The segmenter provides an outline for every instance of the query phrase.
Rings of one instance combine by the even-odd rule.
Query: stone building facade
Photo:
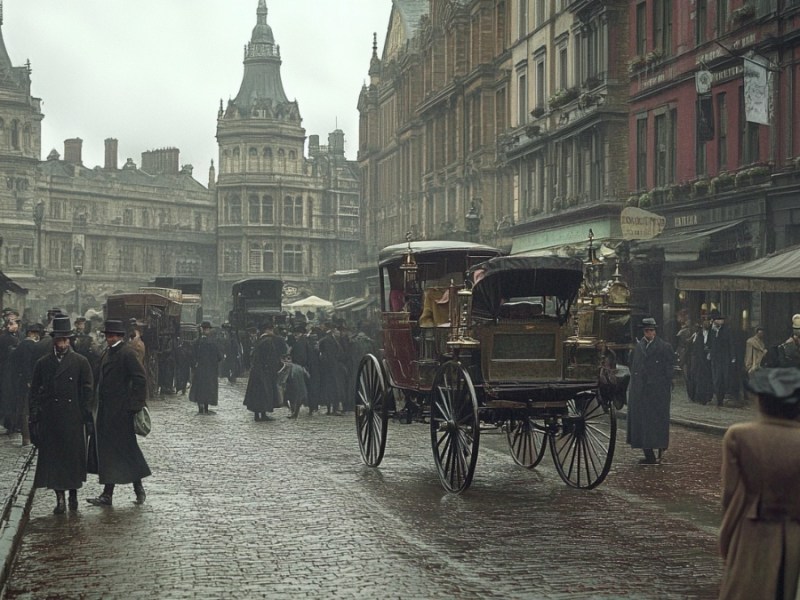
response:
[[[416,239],[481,239],[485,242],[510,245],[509,229],[513,221],[514,209],[510,174],[501,168],[497,137],[508,128],[509,106],[508,0],[394,0],[382,55],[378,56],[375,42],[369,70],[370,82],[364,86],[359,97],[360,133],[358,159],[361,169],[365,216],[366,256],[374,258],[383,246],[404,241],[407,231]],[[467,215],[480,216],[480,232],[467,232]]]
[[[232,283],[243,278],[278,278],[284,281],[285,301],[291,301],[311,294],[326,297],[329,292],[329,275],[344,265],[354,265],[358,257],[360,202],[357,168],[344,158],[344,134],[339,129],[330,134],[328,146],[321,146],[317,135],[310,138],[308,159],[304,156],[305,136],[298,103],[287,98],[280,74],[280,51],[267,20],[266,0],[259,0],[256,25],[245,49],[243,78],[238,94],[223,107],[220,103],[217,125],[217,138],[219,146],[218,211],[218,286],[220,297],[224,299]]]

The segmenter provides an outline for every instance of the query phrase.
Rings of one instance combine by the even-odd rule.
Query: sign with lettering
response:
[[[635,207],[626,207],[621,213],[620,217],[622,237],[627,240],[641,240],[652,239],[662,232],[666,224],[666,218],[651,212]]]
[[[766,60],[759,56],[744,57],[744,98],[746,117],[746,121],[766,125],[770,125],[769,114],[769,98]]]

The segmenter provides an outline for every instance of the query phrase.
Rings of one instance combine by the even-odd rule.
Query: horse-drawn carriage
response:
[[[598,377],[608,350],[606,342],[596,335],[580,336],[571,313],[584,281],[584,263],[576,258],[505,256],[496,248],[463,242],[413,242],[384,248],[379,261],[383,334],[383,356],[367,355],[360,362],[355,389],[357,438],[364,463],[377,468],[384,456],[389,417],[428,423],[434,459],[442,486],[456,494],[468,488],[474,476],[482,427],[505,432],[513,460],[524,468],[536,467],[549,445],[558,474],[570,486],[590,489],[604,481],[612,464],[617,428],[615,408],[608,394],[602,394]]]

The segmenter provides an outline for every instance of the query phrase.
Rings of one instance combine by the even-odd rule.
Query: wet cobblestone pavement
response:
[[[722,567],[715,545],[718,522],[720,437],[673,426],[671,446],[661,467],[639,467],[638,455],[624,445],[624,420],[618,434],[617,454],[608,480],[593,492],[567,488],[556,473],[549,456],[532,472],[512,464],[503,435],[483,435],[474,483],[468,492],[456,497],[441,490],[432,458],[428,426],[390,423],[386,456],[378,470],[361,464],[352,417],[307,416],[304,408],[298,421],[288,420],[286,409],[277,410],[274,422],[256,423],[241,404],[245,384],[220,382],[221,400],[215,414],[203,416],[181,395],[151,402],[155,431],[141,443],[154,474],[146,480],[147,504],[137,507],[130,486],[117,487],[112,508],[94,508],[84,501],[102,490],[93,475],[80,493],[79,511],[54,517],[52,492],[37,490],[18,556],[5,590],[5,598],[542,598],[715,598]],[[721,417],[727,409],[696,408]],[[739,410],[735,417],[749,418],[749,411]]]

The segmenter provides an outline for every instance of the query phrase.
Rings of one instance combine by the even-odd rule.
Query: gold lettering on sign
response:
[[[674,217],[674,227],[681,227],[697,225],[698,221],[697,215],[687,215],[683,216],[678,216]]]

